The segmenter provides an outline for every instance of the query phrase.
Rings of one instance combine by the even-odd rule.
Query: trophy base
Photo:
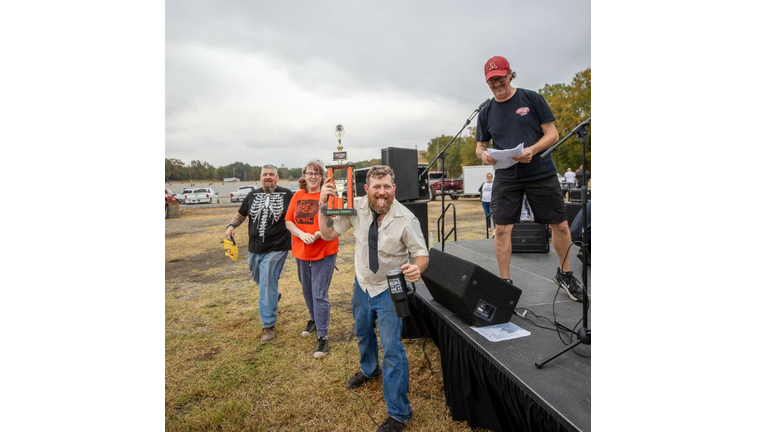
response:
[[[357,213],[356,209],[352,208],[342,208],[340,209],[325,209],[325,214],[329,216],[344,215],[356,215]]]

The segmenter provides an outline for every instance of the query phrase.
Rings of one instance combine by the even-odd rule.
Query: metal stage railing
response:
[[[437,220],[437,238],[441,239],[442,251],[444,251],[444,246],[446,241],[449,236],[454,234],[454,240],[452,241],[457,241],[456,218],[456,208],[454,204],[450,202],[443,210],[441,216]],[[451,230],[443,236],[445,215],[450,207],[452,207],[453,219],[453,226]]]

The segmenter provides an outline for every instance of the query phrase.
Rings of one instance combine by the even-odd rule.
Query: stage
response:
[[[550,244],[550,253],[517,253],[512,255],[510,277],[522,293],[510,322],[530,332],[528,336],[500,342],[491,342],[470,328],[468,324],[433,298],[421,280],[417,285],[417,294],[411,300],[413,321],[407,323],[408,332],[421,332],[435,341],[441,352],[447,402],[454,420],[466,420],[471,427],[482,427],[496,431],[591,431],[591,346],[582,344],[548,362],[539,369],[534,364],[560,351],[577,338],[566,331],[561,332],[563,341],[554,329],[555,318],[563,327],[577,330],[582,326],[583,304],[571,300],[563,290],[559,290],[552,280],[557,268],[557,256]],[[495,256],[493,239],[471,241],[445,242],[444,252],[473,263],[494,274],[499,274]],[[576,257],[578,250],[574,245],[571,249],[571,268],[581,281],[582,262]],[[590,266],[588,272],[588,288],[591,295]],[[441,251],[441,243],[433,246]],[[591,325],[591,316],[589,312],[589,329]],[[521,316],[527,308],[525,318]]]

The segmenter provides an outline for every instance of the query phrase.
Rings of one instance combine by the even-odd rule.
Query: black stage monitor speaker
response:
[[[402,148],[391,147],[382,149],[382,164],[390,166],[394,172],[395,176],[396,191],[395,198],[400,202],[413,201],[419,199],[418,159],[416,150],[411,148]]]
[[[468,323],[478,327],[499,324],[509,322],[521,295],[522,291],[518,288],[479,266],[444,252],[433,247],[430,251],[428,267],[421,277],[434,299]]]
[[[420,222],[421,230],[422,230],[427,247],[429,247],[428,240],[428,201],[415,201],[411,202],[401,203],[410,210]]]
[[[570,227],[572,225],[573,221],[580,211],[582,207],[582,203],[580,202],[566,202],[567,218],[568,226]]]
[[[513,224],[511,235],[511,249],[512,253],[549,253],[550,249],[550,233],[548,224],[540,224],[530,221],[523,221]]]
[[[570,189],[568,192],[569,201],[572,202],[581,202],[581,189]],[[587,201],[591,199],[591,190],[587,188]]]

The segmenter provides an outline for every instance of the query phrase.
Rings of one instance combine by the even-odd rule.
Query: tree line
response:
[[[555,122],[561,139],[568,135],[576,126],[591,116],[591,68],[576,74],[570,84],[547,84],[538,91],[547,101],[556,118]],[[220,180],[231,177],[236,177],[243,181],[259,181],[262,166],[252,166],[246,163],[238,162],[216,168],[206,162],[194,160],[187,165],[182,160],[165,158],[165,181],[186,181],[215,179]],[[450,145],[445,154],[444,167],[451,178],[459,177],[463,166],[482,164],[475,156],[476,140],[476,126],[468,128],[467,136],[458,136]],[[575,136],[564,142],[552,155],[559,173],[563,173],[570,167],[575,172],[582,162],[582,151],[579,138]],[[440,135],[429,140],[425,150],[419,150],[418,159],[421,164],[431,162],[452,140],[454,136]],[[291,181],[300,179],[303,167],[289,168],[284,164],[278,168],[280,179]],[[381,163],[381,159],[373,159],[351,163],[357,168],[369,167]],[[587,169],[591,171],[591,133],[586,140]],[[441,161],[437,161],[432,170],[440,169]],[[346,170],[337,170],[337,177],[343,176]]]
[[[179,159],[171,158],[165,158],[165,182],[175,181],[216,180],[220,181],[225,178],[237,178],[244,182],[259,181],[263,166],[252,166],[246,163],[238,162],[217,168],[203,161],[194,160],[187,165]],[[299,179],[302,175],[303,167],[289,168],[283,164],[277,168],[281,180],[292,181]],[[381,159],[373,159],[351,163],[356,169],[381,164]],[[336,178],[343,178],[346,174],[345,170],[339,170],[334,173]]]

